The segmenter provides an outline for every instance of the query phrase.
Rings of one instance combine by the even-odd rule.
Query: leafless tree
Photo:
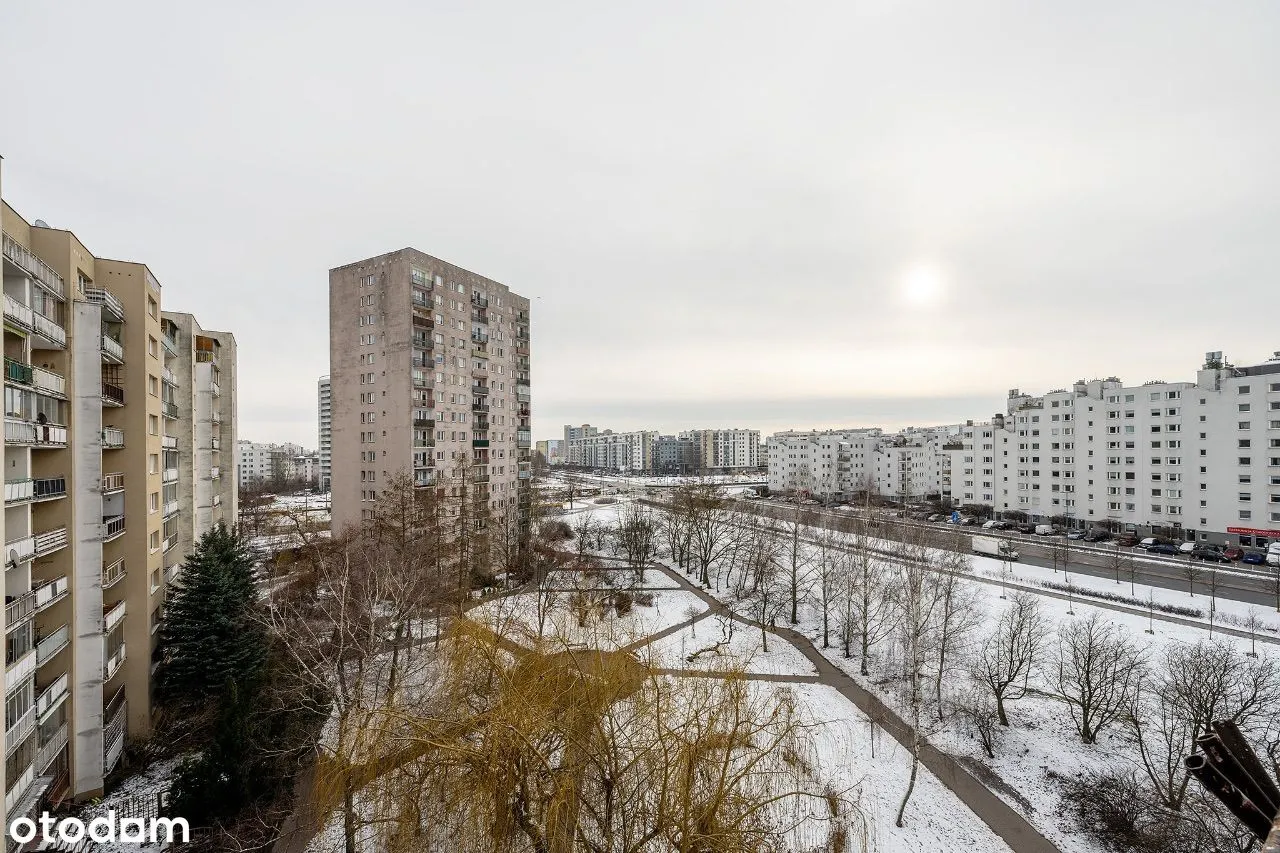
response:
[[[1060,629],[1055,683],[1059,693],[1067,704],[1077,731],[1086,745],[1096,743],[1099,731],[1125,717],[1132,706],[1141,677],[1143,657],[1128,635],[1127,631],[1105,617],[1102,612],[1095,610],[1087,619],[1067,621]]]
[[[880,643],[890,637],[894,629],[895,609],[893,571],[890,565],[872,551],[866,524],[859,524],[851,542],[849,574],[841,581],[838,602],[838,623],[844,657],[851,658],[851,645],[856,639],[860,660],[860,673],[864,676],[870,675],[870,657]]]
[[[696,559],[700,582],[705,587],[711,587],[710,569],[712,565],[731,550],[738,531],[737,515],[712,485],[696,485],[693,490],[691,505],[691,546],[693,555]]]
[[[934,615],[933,638],[934,691],[939,722],[944,718],[945,703],[943,693],[944,686],[955,674],[966,657],[974,633],[985,615],[979,605],[979,593],[966,578],[972,572],[969,556],[961,551],[933,551],[931,564],[933,592],[937,599]]]
[[[802,535],[813,527],[817,520],[816,514],[809,510],[797,507],[794,513],[782,522],[788,541],[788,576],[789,620],[791,624],[798,624],[798,604],[807,596],[810,586],[809,570],[811,559],[809,552],[802,545]]]
[[[658,541],[657,536],[657,527],[652,512],[640,502],[632,502],[623,506],[615,533],[620,551],[626,556],[628,563],[635,571],[637,583],[643,584],[645,576],[645,569],[656,553]]]
[[[824,649],[830,647],[831,618],[833,605],[839,600],[844,586],[850,586],[852,561],[843,537],[839,532],[823,527],[817,534],[816,587],[820,601],[822,626],[822,645]]]
[[[994,698],[999,721],[1002,726],[1009,726],[1006,704],[1021,698],[1025,695],[1029,679],[1040,659],[1047,631],[1046,622],[1039,600],[1036,596],[1019,591],[1009,594],[1009,603],[1000,618],[995,629],[982,645],[973,664],[973,676],[990,690]]]
[[[959,718],[969,726],[979,741],[988,757],[995,758],[995,752],[1000,742],[1003,730],[999,723],[998,715],[990,693],[981,687],[970,686],[955,697],[953,701],[953,708]]]

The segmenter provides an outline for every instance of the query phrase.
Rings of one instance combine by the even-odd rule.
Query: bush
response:
[[[1062,592],[1067,592],[1080,597],[1087,597],[1144,608],[1150,607],[1159,612],[1192,618],[1203,618],[1203,611],[1197,608],[1155,602],[1153,606],[1149,601],[1119,594],[1079,587],[1073,584],[1050,581],[1043,581],[1038,584],[1045,588]]]
[[[542,540],[549,543],[553,543],[569,540],[573,538],[574,534],[571,528],[566,522],[557,520],[545,521],[539,526],[539,535]]]
[[[613,602],[615,611],[618,616],[623,616],[631,611],[634,599],[632,595],[624,591],[615,593]]]
[[[1175,814],[1160,807],[1150,796],[1135,774],[1110,770],[1105,772],[1086,772],[1070,778],[1050,771],[1049,775],[1062,785],[1063,809],[1085,834],[1100,843],[1102,849],[1119,853],[1196,853],[1221,848],[1203,823],[1189,814]]]
[[[642,606],[649,607],[653,606],[654,596],[650,593],[644,592],[642,593],[636,593],[632,596],[634,603]]]

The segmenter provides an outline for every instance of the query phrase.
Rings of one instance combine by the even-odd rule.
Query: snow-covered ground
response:
[[[126,817],[141,817],[147,820],[156,816],[157,796],[168,791],[172,784],[181,759],[176,758],[154,762],[141,773],[127,779],[114,791],[102,799],[87,805],[75,815],[87,824],[95,818],[113,811],[118,819]],[[164,849],[161,844],[114,842],[94,843],[91,849],[96,853],[150,853]],[[169,849],[174,849],[182,845],[175,845]]]
[[[745,673],[764,674],[812,675],[816,670],[805,656],[789,642],[772,635],[768,638],[768,652],[763,650],[760,629],[738,623],[734,624],[731,637],[726,640],[726,624],[719,616],[711,616],[645,646],[642,654],[648,654],[651,665],[655,667],[717,671],[740,670]],[[689,656],[701,650],[708,650],[690,661]],[[709,651],[720,643],[724,646],[713,652]]]

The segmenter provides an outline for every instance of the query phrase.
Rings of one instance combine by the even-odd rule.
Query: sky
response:
[[[316,446],[315,379],[328,371],[327,269],[409,245],[502,282],[531,299],[534,438],[557,438],[563,424],[588,422],[617,430],[737,426],[763,429],[950,423],[1000,412],[1010,387],[1039,393],[1084,378],[1191,380],[1206,351],[1223,350],[1235,363],[1258,363],[1280,348],[1280,238],[1280,5],[1272,2],[730,2],[239,2],[204,4],[117,1],[4,4],[0,11],[0,150],[5,198],[24,216],[73,230],[95,255],[145,261],[163,284],[166,308],[193,311],[204,327],[235,332],[239,348],[240,437]]]

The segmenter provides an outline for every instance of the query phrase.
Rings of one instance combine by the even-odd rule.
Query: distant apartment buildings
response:
[[[398,474],[408,475],[417,488],[434,488],[441,499],[458,497],[464,489],[483,494],[494,519],[527,527],[530,504],[531,435],[529,300],[497,282],[410,248],[335,268],[330,271],[331,462],[333,529],[338,533],[372,518],[378,496]]]
[[[331,385],[329,376],[323,376],[317,382],[319,461],[318,484],[321,491],[326,491],[330,488],[331,478],[331,444],[332,410]]]
[[[5,203],[0,207],[3,241],[5,389],[3,528],[6,608],[4,813],[0,825],[67,799],[97,796],[121,758],[126,735],[147,735],[151,726],[151,678],[163,653],[157,644],[167,590],[194,538],[216,521],[236,521],[235,479],[221,476],[220,456],[235,443],[235,344],[230,333],[201,331],[189,316],[163,311],[162,286],[145,264],[96,258],[70,231],[30,223]]]
[[[812,431],[792,431],[777,433],[769,438],[767,457],[770,489],[781,492],[802,492],[832,500],[844,500],[867,492],[895,499],[920,500],[941,494],[950,460],[944,448],[954,427],[940,427],[929,429],[910,429],[895,433],[886,433],[878,428]]]
[[[310,485],[318,485],[321,467],[321,455],[304,450],[300,445],[289,443],[263,443],[240,439],[236,446],[236,475],[241,489],[249,489],[272,483],[278,484],[300,482]]]
[[[949,497],[955,505],[989,504],[999,511],[1018,510],[1037,520],[1062,516],[1074,525],[1088,526],[1102,522],[1128,530],[1170,529],[1197,541],[1259,546],[1280,540],[1280,352],[1258,364],[1240,366],[1227,363],[1220,352],[1209,353],[1193,381],[1154,381],[1127,386],[1117,378],[1084,381],[1037,396],[1010,390],[1004,412],[983,423],[967,425],[948,446],[951,471]]]
[[[646,430],[617,433],[585,425],[581,427],[565,427],[567,452],[563,454],[566,464],[601,470],[636,473],[686,474],[756,470],[761,467],[759,431],[742,429],[700,429],[684,431],[676,435],[661,435],[658,431]]]

